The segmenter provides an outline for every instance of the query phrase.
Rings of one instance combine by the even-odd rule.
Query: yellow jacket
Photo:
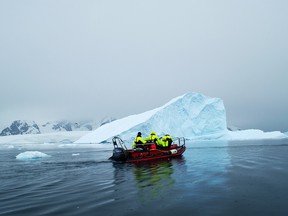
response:
[[[166,134],[166,135],[162,137],[162,143],[163,147],[168,147],[169,146],[169,142],[171,146],[171,143],[172,145],[173,139],[170,135]]]
[[[136,148],[136,144],[144,144],[147,142],[144,140],[143,139],[141,136],[137,136],[134,141],[132,145],[133,148]]]
[[[146,137],[145,140],[147,143],[156,143],[157,145],[161,145],[162,144],[160,139],[159,138],[156,134],[150,134],[150,136]]]

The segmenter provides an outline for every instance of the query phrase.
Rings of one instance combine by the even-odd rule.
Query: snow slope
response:
[[[24,135],[4,136],[0,136],[0,144],[33,144],[54,143],[72,143],[76,140],[88,133],[91,131],[70,131],[68,132],[59,132],[40,134],[28,134]]]
[[[102,144],[74,144],[73,142],[81,137],[91,131],[66,131],[64,132],[59,132],[40,134],[27,134],[23,135],[5,136],[0,136],[0,152],[2,149],[35,150],[45,149],[66,148],[89,148],[106,149],[112,150],[112,145]],[[35,154],[32,151],[32,154],[28,153],[23,156],[25,156],[34,158]]]

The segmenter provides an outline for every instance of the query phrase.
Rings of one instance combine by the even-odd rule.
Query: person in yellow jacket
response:
[[[173,141],[173,138],[168,134],[164,134],[166,135],[162,137],[162,146],[165,148],[170,148],[171,145]]]
[[[139,147],[143,147],[143,146],[146,142],[147,141],[143,140],[141,132],[138,132],[136,137],[132,145],[133,148]]]
[[[162,143],[158,136],[157,136],[155,131],[152,131],[150,135],[149,136],[145,138],[146,143],[155,143],[158,147],[160,146],[161,148],[162,144]]]

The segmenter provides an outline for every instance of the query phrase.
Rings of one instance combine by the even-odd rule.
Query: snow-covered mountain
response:
[[[99,128],[99,123],[98,123],[94,121],[82,121],[78,122],[64,121],[58,121],[48,122],[43,124],[39,123],[37,123],[33,121],[22,120],[12,121],[11,125],[5,128],[1,131],[0,136],[14,135],[31,134],[35,134],[50,133],[64,131],[90,131],[95,130],[98,126]]]
[[[25,121],[19,120],[12,122],[12,124],[1,131],[0,136],[14,135],[25,134],[39,134],[40,132],[39,126],[33,121]]]
[[[58,121],[54,122],[48,122],[39,126],[40,128],[41,133],[48,133],[58,131],[90,131],[96,129],[99,125],[98,123],[91,121],[76,122],[66,121]]]
[[[210,138],[218,138],[227,132],[226,117],[226,113],[222,99],[208,97],[198,93],[190,92],[171,100],[171,101],[160,107],[137,115],[133,115],[113,121],[98,128],[94,131],[84,136],[74,143],[98,143],[108,141],[110,141],[113,136],[120,135],[125,140],[132,140],[136,135],[138,131],[141,131],[144,136],[148,136],[153,129],[160,136],[166,133],[174,134],[173,136],[190,138],[207,136]]]
[[[105,124],[109,123],[116,120],[116,118],[108,116],[104,117],[100,122],[100,126],[101,126]]]

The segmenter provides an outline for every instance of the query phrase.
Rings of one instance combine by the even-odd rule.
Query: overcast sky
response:
[[[228,125],[232,125],[247,129],[256,128],[266,131],[279,130],[288,132],[288,0],[282,0],[196,0],[102,0],[0,0],[0,9],[0,122],[4,123],[19,119],[35,120],[78,119],[91,118],[99,120],[108,115],[118,118],[140,113],[161,106],[173,98],[189,91],[199,92],[211,97],[218,97],[223,99],[226,108]]]

